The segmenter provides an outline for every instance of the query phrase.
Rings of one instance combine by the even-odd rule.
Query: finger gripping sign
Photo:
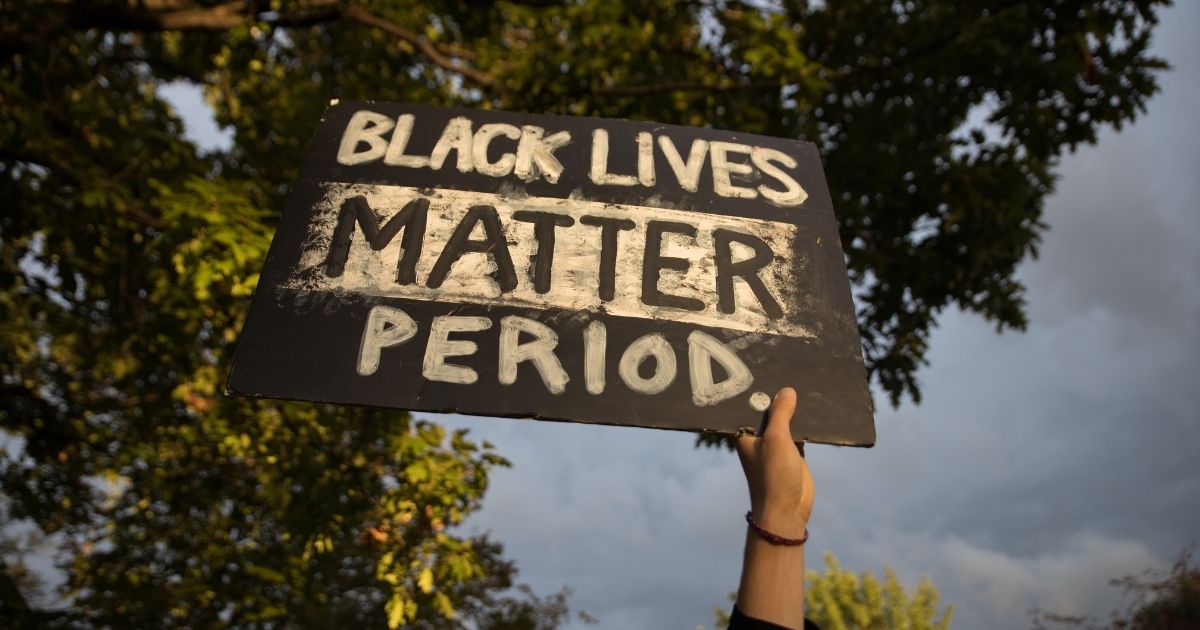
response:
[[[727,433],[758,424],[775,390],[790,385],[799,392],[794,438],[835,444],[872,445],[874,426],[849,283],[831,202],[815,147],[809,143],[722,131],[615,120],[438,108],[379,102],[341,102],[328,108],[287,204],[265,264],[234,359],[227,389],[245,395],[494,416],[510,416]]]

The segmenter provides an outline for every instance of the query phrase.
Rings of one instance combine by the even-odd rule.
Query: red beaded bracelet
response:
[[[809,533],[807,527],[802,537],[798,539],[787,538],[770,532],[754,520],[750,511],[747,511],[745,517],[747,522],[753,531],[760,537],[770,544],[784,546],[796,546],[803,545],[809,539]]]

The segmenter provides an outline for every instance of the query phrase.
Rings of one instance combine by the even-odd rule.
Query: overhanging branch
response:
[[[594,89],[593,93],[602,95],[621,96],[637,96],[678,91],[722,93],[783,88],[784,84],[778,80],[757,80],[743,83],[715,84],[709,84],[698,82],[669,82],[646,84],[603,86]]]
[[[148,32],[178,30],[229,30],[248,23],[252,16],[250,3],[240,0],[209,7],[197,8],[186,4],[173,2],[153,2],[124,10],[97,6],[87,2],[75,2],[71,4],[68,23],[77,28],[98,28],[125,31],[137,31]],[[164,10],[154,10],[159,6]]]
[[[258,22],[284,27],[311,26],[345,19],[372,28],[376,28],[407,42],[416,48],[438,67],[461,76],[481,86],[491,86],[496,82],[493,77],[455,59],[475,59],[476,55],[471,51],[449,44],[438,44],[391,21],[373,14],[359,5],[337,0],[311,0],[296,12],[276,13],[252,0],[236,0],[209,7],[198,7],[188,0],[136,0],[128,9],[118,10],[96,6],[85,0],[78,0],[70,5],[68,24],[75,28],[86,29],[95,28],[118,31],[152,32],[169,31],[224,31]]]
[[[482,86],[492,86],[495,82],[494,78],[476,69],[458,63],[440,52],[434,44],[427,39],[407,30],[395,23],[374,15],[357,5],[349,5],[343,11],[343,15],[347,18],[367,26],[373,27],[398,37],[408,42],[425,54],[433,63],[444,69],[458,74]]]

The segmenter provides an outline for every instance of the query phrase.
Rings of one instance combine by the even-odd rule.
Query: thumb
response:
[[[766,425],[762,433],[764,437],[773,436],[777,439],[781,437],[790,441],[791,437],[790,423],[795,411],[797,400],[796,391],[790,387],[785,387],[776,394],[768,411]]]

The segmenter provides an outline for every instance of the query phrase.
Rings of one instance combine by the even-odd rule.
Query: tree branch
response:
[[[211,7],[198,8],[189,0],[135,0],[127,11],[97,8],[85,0],[72,2],[68,23],[75,28],[97,28],[121,31],[136,31],[147,32],[196,30],[223,31],[243,26],[257,20],[262,20],[276,26],[303,27],[345,19],[386,32],[413,45],[439,67],[462,76],[478,85],[491,86],[496,82],[493,77],[479,70],[458,62],[454,59],[476,59],[474,52],[449,44],[437,44],[391,21],[372,14],[359,5],[336,0],[314,0],[306,4],[301,12],[280,14],[271,17],[252,0],[235,0]]]
[[[444,69],[458,74],[482,86],[492,86],[495,82],[494,78],[476,69],[457,63],[450,58],[442,54],[432,42],[404,28],[393,22],[376,16],[368,12],[359,5],[349,5],[343,11],[343,15],[349,19],[370,27],[376,28],[405,40],[420,50],[435,64]]]
[[[669,82],[649,84],[622,85],[597,87],[593,90],[594,94],[617,96],[636,96],[677,91],[722,93],[782,88],[784,84],[778,80],[757,80],[744,83],[735,83],[714,85],[697,82]]]
[[[150,2],[125,10],[116,10],[94,6],[88,2],[75,2],[71,4],[68,22],[78,28],[101,28],[150,32],[173,30],[228,30],[245,24],[251,19],[250,4],[243,0],[235,0],[224,4],[203,8],[185,8],[162,10],[153,10],[158,7],[163,8],[185,6],[175,2]]]
[[[158,13],[157,17],[163,30],[186,30],[190,29],[205,30],[226,30],[238,27],[248,22],[251,16],[246,12],[249,3],[242,0],[235,0],[227,3],[204,9],[187,9]]]

